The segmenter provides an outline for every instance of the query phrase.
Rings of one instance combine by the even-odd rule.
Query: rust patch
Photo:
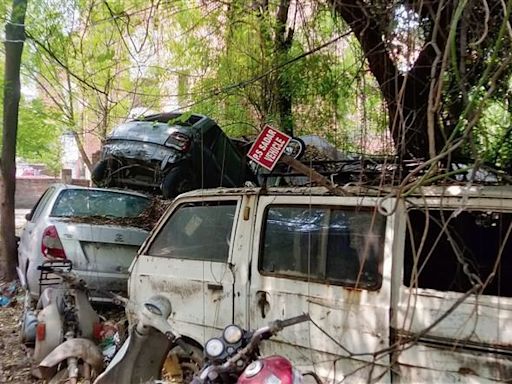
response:
[[[477,376],[477,373],[472,369],[468,367],[460,367],[458,371],[459,374],[466,375],[473,375]]]
[[[193,295],[202,291],[202,282],[192,282],[176,284],[172,281],[166,280],[160,280],[156,281],[153,277],[153,279],[149,279],[150,286],[152,291],[158,293],[167,293],[181,296],[181,298],[185,298]]]

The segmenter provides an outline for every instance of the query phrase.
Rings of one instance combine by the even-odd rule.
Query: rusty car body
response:
[[[301,312],[309,313],[312,321],[287,330],[279,337],[264,346],[262,353],[288,356],[299,369],[312,370],[328,382],[417,383],[421,382],[484,383],[509,382],[512,375],[512,188],[508,186],[480,186],[468,184],[443,187],[424,187],[402,198],[394,189],[346,188],[347,196],[333,196],[322,188],[251,188],[202,190],[181,195],[171,205],[139,252],[131,267],[129,294],[135,304],[152,295],[161,294],[172,300],[174,310],[170,320],[178,332],[196,345],[202,345],[227,324],[235,323],[251,329],[261,326],[269,319],[288,317]]]
[[[232,187],[244,185],[244,182],[254,180],[254,176],[248,162],[215,121],[206,116],[195,114],[161,113],[133,120],[118,126],[110,133],[103,145],[100,160],[96,165],[92,173],[92,179],[98,185],[127,187],[155,192],[161,192],[165,198],[172,198],[181,193],[198,188],[208,188],[221,186]]]

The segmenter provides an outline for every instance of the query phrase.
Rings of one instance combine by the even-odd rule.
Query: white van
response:
[[[211,337],[218,336],[227,324],[236,323],[247,328],[257,328],[273,320],[309,313],[313,321],[286,329],[280,336],[265,344],[262,354],[280,354],[291,359],[299,369],[313,370],[328,382],[408,383],[435,382],[491,383],[512,381],[512,187],[451,186],[443,188],[434,187],[418,190],[416,194],[396,199],[394,191],[348,190],[346,196],[332,196],[324,188],[255,188],[200,190],[181,195],[171,205],[141,249],[131,268],[129,297],[137,303],[156,293],[166,295],[174,305],[171,319],[177,331],[186,336],[192,345],[202,345]]]

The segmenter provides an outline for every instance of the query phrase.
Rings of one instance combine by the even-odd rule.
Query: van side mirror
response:
[[[25,215],[25,219],[28,221],[30,221],[33,215],[32,211],[30,212]]]

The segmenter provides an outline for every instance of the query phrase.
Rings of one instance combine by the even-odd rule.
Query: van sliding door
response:
[[[384,353],[389,344],[390,278],[391,270],[391,247],[393,216],[385,217],[376,212],[376,199],[369,199],[310,196],[260,197],[257,211],[254,247],[252,254],[252,273],[249,299],[251,303],[249,315],[252,329],[276,319],[282,319],[305,313],[310,313],[312,322],[300,324],[286,329],[277,337],[263,346],[263,354],[281,354],[291,359],[302,371],[313,370],[328,382],[388,382],[391,378],[389,353]]]
[[[412,200],[406,216],[403,272],[395,321],[393,325],[396,343],[401,346],[395,351],[395,373],[404,382],[434,382],[481,383],[510,382],[512,374],[512,201],[508,199],[458,199],[446,197],[438,201],[425,203],[422,199]]]

